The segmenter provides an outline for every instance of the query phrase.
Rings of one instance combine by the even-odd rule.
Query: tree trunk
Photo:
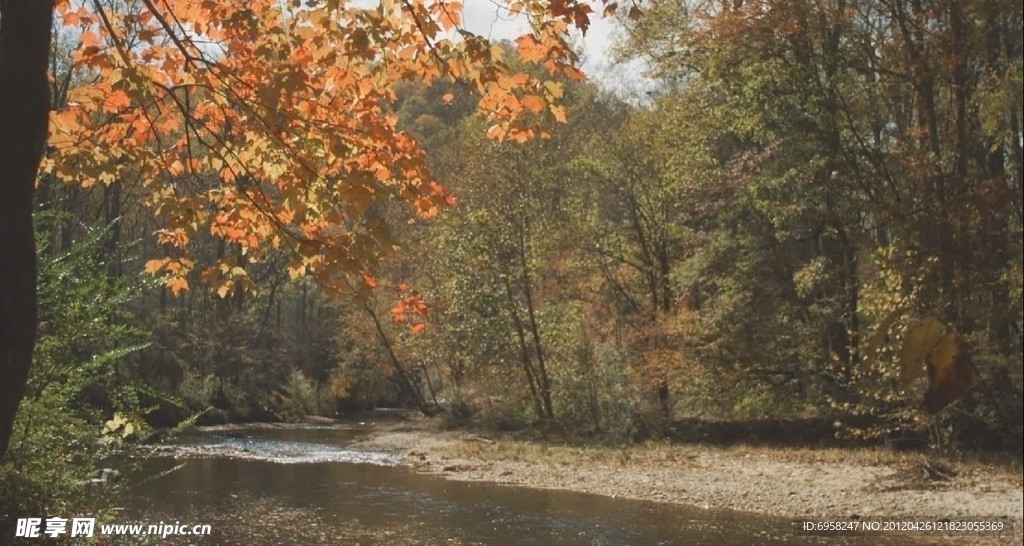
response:
[[[53,0],[0,0],[0,134],[0,266],[0,456],[6,453],[10,441],[15,414],[24,392],[33,351],[36,327],[36,260],[32,216],[34,187],[38,168],[45,147],[50,100],[47,76],[53,7]]]
[[[429,405],[421,390],[404,366],[395,353],[391,343],[378,317],[371,304],[367,303],[363,307],[371,318],[373,322],[382,344],[391,360],[392,364],[400,379],[402,384],[415,399],[418,409],[426,416],[432,416],[437,414],[437,407]]]
[[[548,420],[554,419],[550,382],[546,364],[544,350],[536,317],[536,312],[533,298],[531,280],[527,256],[526,229],[525,225],[520,231],[519,252],[523,290],[526,302],[526,308],[537,361],[537,373],[538,384],[544,407],[545,415]]]
[[[536,378],[533,369],[526,340],[525,330],[517,310],[517,302],[512,290],[511,282],[506,275],[504,279],[509,310],[516,332],[520,350],[521,361],[538,417],[542,419],[546,417],[546,412],[542,401],[539,394]]]

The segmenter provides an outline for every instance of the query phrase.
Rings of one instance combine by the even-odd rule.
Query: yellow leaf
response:
[[[289,277],[292,279],[296,279],[304,275],[306,271],[306,267],[300,260],[294,260],[289,263],[288,268]]]
[[[123,415],[119,414],[115,414],[112,419],[105,422],[105,431],[110,432],[115,431],[123,426],[127,421],[127,420]]]
[[[556,99],[562,97],[564,93],[561,83],[552,80],[548,80],[543,83],[543,87],[551,97]]]
[[[189,285],[187,279],[181,277],[177,277],[169,280],[165,285],[171,290],[172,294],[176,296],[182,291],[188,289]]]
[[[78,128],[80,124],[78,120],[78,113],[69,107],[61,110],[55,110],[50,113],[50,126],[51,134],[67,134],[71,133]]]

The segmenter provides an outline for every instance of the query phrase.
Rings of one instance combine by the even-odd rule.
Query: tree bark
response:
[[[47,73],[48,68],[53,8],[53,0],[0,0],[0,457],[5,454],[10,442],[15,414],[25,390],[35,340],[36,324],[36,252],[32,221],[33,195],[39,163],[45,148],[50,100]]]

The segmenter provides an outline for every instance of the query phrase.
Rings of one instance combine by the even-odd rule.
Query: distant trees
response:
[[[1021,9],[1009,3],[840,1],[820,4],[783,0],[771,2],[651,2],[644,17],[630,21],[623,49],[643,57],[662,86],[644,106],[625,106],[577,85],[566,85],[571,121],[547,140],[512,150],[467,138],[473,123],[418,109],[406,122],[425,131],[438,175],[451,178],[461,205],[448,214],[400,231],[407,255],[393,274],[412,279],[432,304],[428,329],[403,341],[410,354],[429,354],[438,370],[451,363],[453,384],[473,385],[460,394],[486,413],[497,396],[513,400],[503,408],[527,419],[591,426],[605,416],[572,408],[618,408],[637,431],[656,413],[749,416],[816,413],[857,425],[844,429],[858,434],[957,423],[959,434],[983,430],[986,441],[1020,438],[1021,342]],[[914,347],[924,317],[935,317],[949,346]],[[930,387],[902,382],[927,362]],[[961,397],[972,375],[966,399],[934,420],[929,416]],[[936,361],[951,362],[951,383],[940,380]],[[610,392],[623,404],[607,404]]]
[[[687,214],[690,222],[702,217],[699,250],[679,268],[702,297],[692,355],[707,365],[741,366],[742,377],[807,389],[841,407],[876,414],[896,411],[906,418],[912,400],[898,394],[904,387],[893,383],[893,354],[913,320],[932,314],[964,338],[967,348],[960,365],[976,370],[977,384],[966,406],[974,419],[999,411],[992,427],[1010,427],[1019,438],[1021,367],[1017,355],[1021,349],[1021,190],[1021,8],[1011,3],[837,1],[820,4],[783,0],[735,3],[657,2],[645,18],[631,23],[630,46],[641,52],[669,88],[655,109],[666,113],[695,104],[684,112],[704,134],[682,133],[677,153],[717,160],[719,167],[687,185],[716,191],[685,202],[684,210],[709,210],[711,215]]]

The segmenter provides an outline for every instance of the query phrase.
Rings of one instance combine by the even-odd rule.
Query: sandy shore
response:
[[[389,452],[418,471],[463,481],[483,481],[542,488],[561,489],[654,501],[754,512],[789,518],[908,518],[912,517],[985,518],[999,519],[1015,526],[1012,535],[983,543],[1021,543],[1021,522],[1024,517],[1024,477],[1019,467],[973,461],[952,463],[925,459],[921,454],[892,452],[884,449],[846,449],[772,448],[741,446],[721,447],[651,443],[626,447],[578,447],[440,429],[436,420],[416,418],[404,422],[383,424],[352,447]],[[976,535],[963,543],[978,543]]]

